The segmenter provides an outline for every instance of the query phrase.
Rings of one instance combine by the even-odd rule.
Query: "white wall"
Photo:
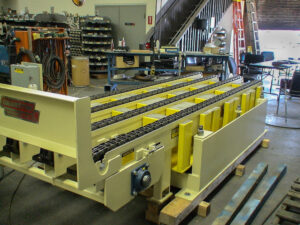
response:
[[[31,13],[40,13],[44,11],[50,11],[50,7],[53,6],[55,7],[55,12],[60,13],[64,11],[74,14],[78,13],[80,15],[95,15],[95,6],[98,5],[146,5],[146,32],[155,24],[149,25],[147,24],[148,20],[148,16],[153,16],[153,21],[155,21],[155,8],[156,0],[86,0],[85,4],[81,7],[76,7],[72,2],[72,0],[1,0],[5,2],[5,6],[10,8],[15,9],[19,12],[23,12],[26,6]]]
[[[231,5],[226,11],[223,16],[221,20],[218,24],[219,27],[223,27],[227,32],[227,36],[226,41],[227,45],[226,46],[226,52],[230,52],[231,40],[232,33],[233,27],[233,6]]]

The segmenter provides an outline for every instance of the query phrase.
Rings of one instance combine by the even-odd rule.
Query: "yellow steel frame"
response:
[[[134,90],[123,93],[117,94],[110,96],[105,97],[97,99],[91,101],[91,106],[95,106],[100,104],[104,104],[109,102],[114,101],[131,96],[137,95],[162,88],[163,88],[176,85],[176,84],[188,82],[202,77],[202,73],[195,73],[195,75],[179,79],[159,84],[155,84],[151,86],[142,88],[138,88]]]
[[[139,108],[146,106],[150,104],[164,100],[168,98],[171,98],[183,93],[195,90],[201,87],[207,86],[215,83],[218,82],[218,78],[216,77],[205,81],[199,82],[179,88],[166,92],[158,94],[138,100],[127,103],[96,112],[92,113],[91,118],[92,122],[95,122],[108,118]],[[124,94],[121,96],[113,96],[107,99],[110,99],[108,100],[102,100],[103,102],[116,101],[125,97],[133,96],[138,94],[140,92],[146,92],[146,90],[158,89],[157,87],[153,88],[153,87],[147,89],[139,91],[138,93],[128,95]],[[195,79],[196,78],[191,77],[192,78],[187,78],[185,79],[189,81]],[[174,84],[182,83],[182,81],[180,82],[178,81]],[[167,86],[171,86],[170,84]],[[99,101],[101,100],[96,100]]]
[[[0,98],[4,96],[11,97],[36,103],[36,109],[40,111],[40,122],[36,124],[10,117],[5,116],[3,108],[0,108],[0,151],[5,144],[7,138],[11,138],[19,141],[20,154],[0,152],[0,164],[20,171],[57,186],[100,202],[113,210],[117,210],[135,197],[131,193],[131,172],[136,168],[146,163],[150,165],[149,170],[152,176],[153,195],[152,200],[161,202],[170,195],[170,186],[174,185],[182,189],[177,195],[184,197],[182,193],[189,191],[189,198],[193,198],[235,159],[238,157],[264,133],[263,119],[265,115],[266,100],[261,99],[261,83],[226,98],[146,135],[106,153],[104,159],[100,162],[94,163],[92,160],[91,147],[108,140],[116,135],[128,132],[156,121],[161,118],[190,106],[242,85],[233,82],[205,92],[148,112],[95,131],[91,132],[91,123],[90,102],[89,98],[76,98],[0,84]],[[54,152],[54,167],[38,163],[32,166],[32,156],[38,153],[41,148]],[[67,169],[75,166],[77,176],[73,176],[67,173]],[[199,136],[198,129],[201,124],[204,128],[204,134]],[[232,141],[233,136],[240,141]],[[248,134],[243,135],[242,129]]]

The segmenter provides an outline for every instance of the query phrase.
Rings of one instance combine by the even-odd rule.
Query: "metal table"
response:
[[[273,81],[274,77],[274,71],[276,70],[281,71],[285,71],[286,77],[289,73],[289,71],[292,67],[292,66],[288,64],[276,65],[272,65],[274,64],[272,63],[276,61],[267,61],[267,62],[256,63],[252,63],[248,65],[248,67],[253,68],[258,68],[263,70],[262,76],[261,78],[262,80],[268,76],[272,76],[272,78],[270,88],[270,92],[268,93],[272,94]],[[264,70],[267,69],[271,70],[271,73],[265,73],[264,75]]]
[[[300,128],[300,120],[296,120],[294,119],[288,118],[287,107],[288,96],[287,89],[287,82],[285,82],[284,90],[285,108],[285,112],[284,117],[282,117],[278,116],[279,107],[279,103],[277,106],[276,114],[268,115],[265,120],[266,124],[273,126],[288,128]],[[270,89],[270,93],[268,94],[272,94],[273,81],[274,75],[274,70],[286,71],[285,72],[285,79],[289,78],[290,70],[293,66],[297,64],[298,63],[290,64],[272,65],[274,61],[270,61],[266,62],[249,64],[249,67],[252,67],[264,69],[271,69],[273,73],[269,73],[264,77],[271,76],[272,76],[271,84]],[[278,101],[280,97],[281,89],[278,95]],[[262,74],[262,76],[262,81],[264,78]]]
[[[116,68],[116,56],[148,56],[153,57],[156,59],[163,57],[176,58],[178,63],[178,68],[175,69],[155,68],[155,71],[162,72],[170,72],[177,73],[180,77],[181,72],[185,71],[186,59],[188,57],[201,57],[214,58],[218,58],[222,60],[223,69],[222,74],[222,79],[226,79],[227,70],[227,66],[229,58],[229,54],[207,54],[199,52],[188,52],[166,53],[158,52],[156,53],[152,51],[146,52],[118,52],[110,51],[105,53],[108,59],[108,73],[107,80],[109,88],[112,90],[116,89],[117,85],[120,84],[135,85],[139,85],[143,82],[132,80],[114,80],[113,77],[116,71],[121,70],[125,70],[148,71],[152,70],[149,68],[140,67],[120,68]]]

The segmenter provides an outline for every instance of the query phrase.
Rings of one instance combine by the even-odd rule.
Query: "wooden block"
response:
[[[235,171],[235,175],[239,176],[243,176],[245,172],[245,166],[240,164],[240,165],[237,166]]]
[[[159,224],[159,218],[160,212],[162,209],[164,207],[169,203],[172,198],[173,200],[173,195],[171,195],[171,196],[164,201],[165,202],[160,203],[149,200],[147,202],[147,207],[145,215],[146,220],[152,222],[156,224]],[[152,194],[153,192],[153,187],[152,189]]]
[[[264,148],[269,148],[270,139],[263,139],[261,146]]]
[[[197,212],[199,216],[203,217],[207,217],[210,212],[210,210],[211,204],[207,202],[203,201],[199,204],[198,209],[198,211]]]
[[[145,197],[149,198],[153,196],[153,186],[139,193],[141,195]]]
[[[177,197],[166,206],[161,211],[159,220],[161,224],[174,225],[178,225],[182,220],[182,218],[184,218],[189,214],[189,210],[185,210],[191,206],[191,202],[185,199],[184,199]]]

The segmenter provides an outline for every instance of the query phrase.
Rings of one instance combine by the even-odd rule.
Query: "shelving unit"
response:
[[[111,49],[112,31],[111,24],[110,20],[106,18],[95,16],[97,17],[81,17],[80,21],[82,33],[82,53],[89,57],[90,63],[90,74],[95,75],[100,74],[107,73],[107,67],[108,65],[107,60],[107,56],[104,54]]]
[[[82,54],[82,43],[81,30],[70,30],[69,34],[70,38],[70,51],[72,56],[81,56]]]

